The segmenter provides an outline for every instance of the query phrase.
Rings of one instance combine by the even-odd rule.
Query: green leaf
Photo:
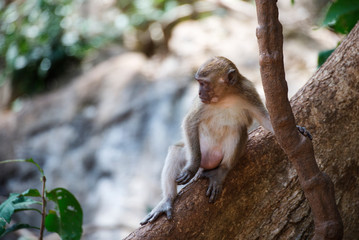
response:
[[[39,204],[41,205],[42,203],[38,201],[36,201],[30,198],[26,197],[22,195],[20,195],[12,202],[14,207],[15,211],[22,210],[28,210],[30,205],[35,204]]]
[[[332,26],[336,32],[344,34],[348,34],[352,29],[358,21],[359,17],[359,10],[348,14],[342,15],[338,18],[334,26]]]
[[[51,201],[55,202],[56,206],[56,211],[49,211],[49,213],[45,219],[45,226],[48,231],[58,233],[63,240],[76,240],[81,238],[82,232],[82,226],[83,214],[82,209],[79,203],[73,195],[67,190],[63,188],[56,188],[49,192],[47,192],[46,197]]]
[[[10,223],[12,215],[13,215],[15,211],[31,210],[35,210],[34,209],[29,207],[30,205],[35,204],[41,204],[41,203],[22,195],[22,194],[15,193],[11,193],[8,199],[3,202],[0,206],[0,236],[6,232],[6,223]],[[32,192],[31,190],[28,192]],[[27,192],[26,190],[25,193]]]
[[[322,51],[318,54],[318,68],[323,64],[335,49],[335,48],[333,49]]]
[[[39,229],[40,229],[40,228],[26,224],[18,223],[20,224],[15,224],[8,228],[4,231],[3,230],[2,234],[0,229],[0,237],[2,237],[6,235],[8,233],[16,231],[20,229],[28,228]]]
[[[60,220],[56,212],[57,211],[50,210],[48,215],[46,217],[45,222],[45,226],[47,230],[51,232],[55,232],[59,233],[60,231]]]
[[[41,197],[41,196],[40,192],[36,189],[29,189],[25,191],[20,195],[31,197]]]
[[[0,216],[0,236],[4,236],[3,235],[6,230],[6,223],[5,219]]]
[[[10,223],[11,218],[15,210],[15,208],[12,202],[19,196],[19,194],[13,193],[11,193],[8,199],[3,202],[0,206],[0,219],[4,220],[6,225],[6,221],[8,223]],[[1,226],[2,228],[2,225]],[[4,226],[5,228],[5,225]]]
[[[337,32],[345,34],[349,33],[350,31],[359,20],[359,2],[351,0],[338,0],[331,4],[328,10],[322,25],[327,26],[333,28]]]

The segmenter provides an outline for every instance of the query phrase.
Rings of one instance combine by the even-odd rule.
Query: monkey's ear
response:
[[[228,70],[227,75],[227,79],[226,79],[227,81],[226,82],[230,85],[234,85],[236,83],[237,79],[237,74],[236,69],[231,68],[231,69]]]

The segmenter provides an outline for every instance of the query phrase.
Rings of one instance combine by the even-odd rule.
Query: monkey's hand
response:
[[[184,168],[181,173],[180,173],[176,179],[177,184],[182,185],[188,183],[194,176],[198,170],[199,169],[193,170],[189,168]]]
[[[167,219],[172,219],[172,207],[173,203],[172,199],[168,198],[164,198],[140,223],[141,225],[145,225],[145,224],[154,222],[161,214],[165,213],[167,217]]]
[[[311,140],[313,139],[312,135],[310,133],[305,127],[302,127],[298,125],[296,126],[298,130],[303,136],[307,137]]]

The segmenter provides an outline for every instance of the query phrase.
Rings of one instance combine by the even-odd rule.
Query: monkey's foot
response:
[[[206,192],[206,196],[209,197],[209,201],[210,203],[214,203],[221,195],[223,182],[224,178],[221,176],[220,175],[218,169],[213,169],[215,170],[204,171],[202,172],[201,177],[204,177],[209,179],[209,185]]]
[[[222,184],[219,184],[215,181],[211,181],[211,179],[210,178],[209,185],[209,186],[206,193],[206,196],[209,197],[209,201],[210,203],[214,203],[221,195],[222,189]]]
[[[307,137],[311,140],[313,139],[311,134],[310,133],[305,127],[302,127],[298,125],[296,126],[298,130],[303,136]]]
[[[168,198],[169,199],[162,199],[160,203],[140,222],[141,225],[145,225],[145,224],[154,222],[158,217],[164,213],[166,214],[167,218],[168,219],[172,219],[172,199]]]

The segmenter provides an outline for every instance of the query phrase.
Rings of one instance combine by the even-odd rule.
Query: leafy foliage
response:
[[[318,55],[318,66],[321,66],[334,51],[336,49],[331,49],[329,50],[321,51]]]
[[[354,0],[338,0],[332,3],[331,3],[328,9],[322,24],[322,26],[327,27],[331,29],[337,33],[344,34],[348,34],[358,21],[359,19],[359,0],[352,1]],[[335,49],[326,50],[319,53],[318,60],[318,67],[321,66]]]
[[[10,222],[13,214],[17,211],[34,210],[30,205],[37,204],[41,204],[41,202],[35,201],[27,196],[32,196],[41,197],[40,193],[35,189],[30,189],[20,194],[14,193],[10,194],[9,198],[4,202],[0,206],[0,238],[9,232],[17,230],[23,228],[35,228],[40,229],[37,227],[31,226],[27,224],[15,224],[10,228],[6,229],[6,224]]]
[[[46,85],[44,80],[55,65],[70,56],[76,56],[77,53],[72,48],[68,48],[61,40],[64,35],[64,31],[61,25],[63,14],[61,9],[57,9],[56,5],[51,1],[38,1],[30,0],[23,3],[18,1],[14,1],[5,8],[4,5],[0,10],[0,39],[2,39],[0,45],[0,54],[5,57],[5,70],[2,78],[10,77],[19,87],[18,94],[39,92],[45,89]],[[65,8],[70,1],[61,1]]]
[[[332,28],[335,32],[344,34],[348,34],[358,21],[359,19],[359,1],[347,0],[337,0],[331,4],[328,10],[322,25]]]
[[[42,230],[45,224],[47,231],[58,233],[61,238],[65,240],[76,240],[81,238],[82,232],[82,227],[83,215],[81,206],[75,197],[67,190],[63,188],[57,188],[47,192],[43,191],[43,195],[36,189],[29,189],[20,194],[16,193],[11,193],[8,199],[3,202],[0,206],[0,238],[11,232],[24,228],[29,228],[40,229],[40,240],[42,237]],[[9,224],[14,213],[22,211],[27,211],[29,210],[39,212],[44,217],[46,216],[44,223],[43,221],[40,227],[38,227],[23,223],[16,223],[9,227],[6,226]],[[4,163],[19,162],[28,162],[36,165],[42,176],[43,185],[43,189],[45,189],[45,183],[46,179],[42,168],[35,162],[31,159],[27,159],[25,160],[9,160],[0,162],[0,164]],[[53,201],[55,204],[55,210],[50,209],[47,215],[44,207],[47,201]],[[44,211],[40,211],[32,205],[42,205]],[[33,198],[41,198],[42,202],[31,199]]]
[[[80,1],[64,0],[28,0],[26,1],[12,1],[6,5],[2,0],[0,4],[0,69],[3,68],[0,80],[0,86],[6,79],[10,79],[12,83],[14,99],[19,96],[25,93],[30,94],[41,92],[48,89],[51,84],[51,79],[58,75],[63,73],[65,68],[71,64],[75,64],[86,55],[89,50],[97,47],[106,41],[101,37],[89,36],[87,32],[75,27],[76,23],[71,21],[75,10],[75,6]],[[84,27],[81,21],[77,21],[79,26]]]

